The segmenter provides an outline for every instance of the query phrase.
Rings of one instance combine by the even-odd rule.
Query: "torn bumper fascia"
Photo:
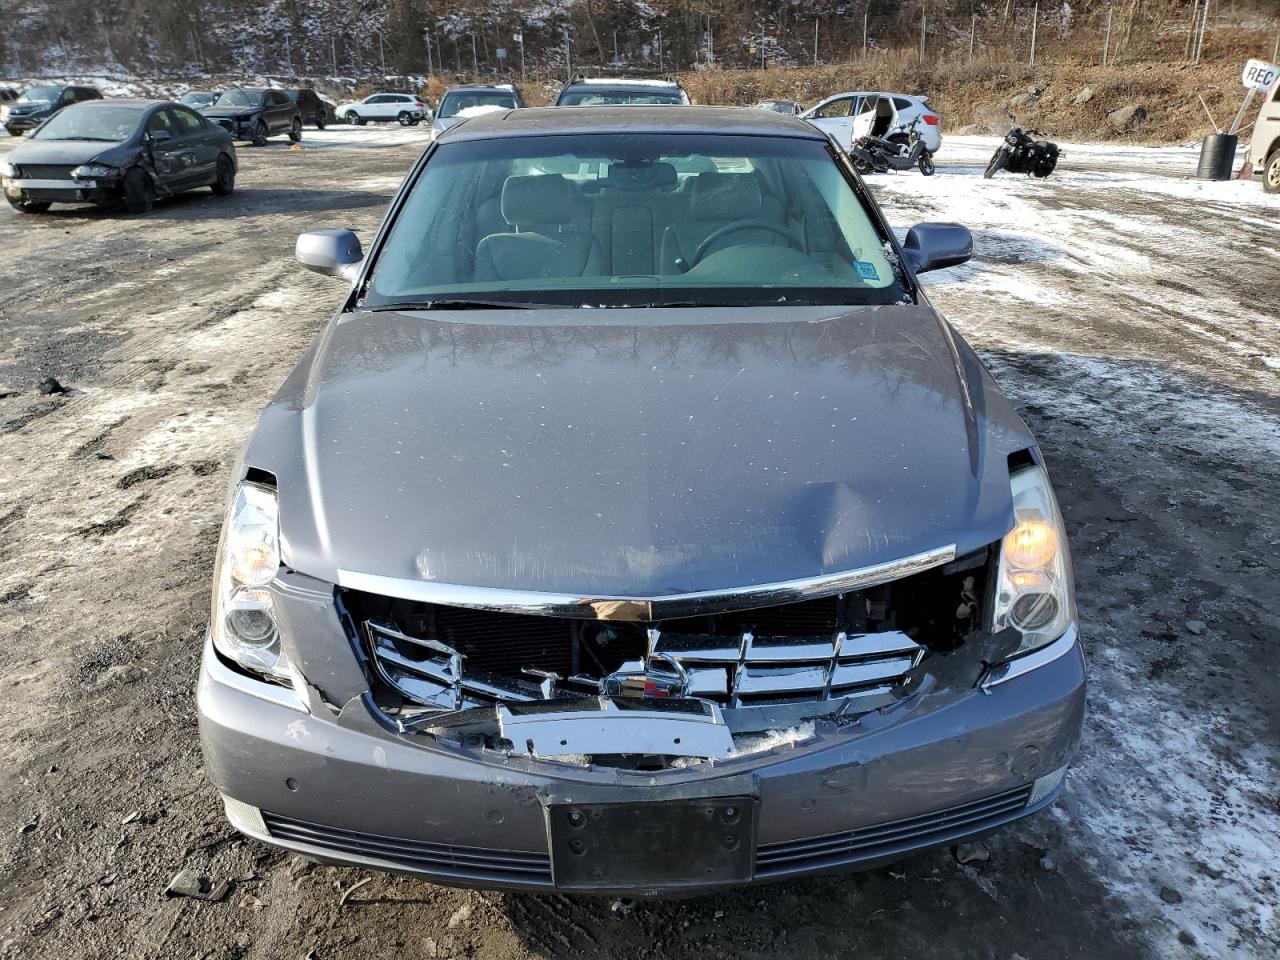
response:
[[[208,774],[222,794],[260,811],[337,829],[427,843],[537,854],[548,852],[547,805],[557,798],[590,796],[594,802],[628,803],[740,795],[746,777],[759,812],[757,844],[780,843],[901,821],[1033,784],[1049,784],[1032,802],[1003,816],[1003,824],[1050,804],[1062,786],[1049,778],[1068,763],[1075,749],[1084,710],[1084,662],[1077,642],[1039,667],[982,690],[968,671],[966,690],[938,673],[902,702],[843,723],[815,723],[811,737],[776,748],[652,772],[580,765],[488,748],[480,735],[452,740],[403,731],[385,720],[366,693],[343,701],[300,679],[293,690],[235,675],[207,645],[198,693],[201,736]],[[414,872],[442,883],[546,890],[546,881],[495,881],[452,868],[419,868],[275,837],[240,816],[235,826],[265,841],[326,860]],[[851,857],[832,869],[859,869],[965,835],[961,829],[866,859]],[[603,884],[598,892],[644,894],[663,891],[621,889]],[[814,872],[801,867],[777,876]]]

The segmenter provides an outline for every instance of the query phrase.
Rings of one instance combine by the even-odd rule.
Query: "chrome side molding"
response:
[[[650,622],[765,607],[830,596],[898,580],[948,563],[956,557],[956,545],[951,544],[888,562],[830,574],[743,587],[674,594],[655,597],[611,596],[585,597],[569,594],[450,584],[338,570],[339,587],[407,600],[490,611],[594,620]]]

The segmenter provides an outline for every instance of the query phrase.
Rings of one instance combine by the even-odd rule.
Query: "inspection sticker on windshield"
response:
[[[879,280],[879,275],[875,265],[870,261],[855,260],[853,264],[860,278],[866,280]]]

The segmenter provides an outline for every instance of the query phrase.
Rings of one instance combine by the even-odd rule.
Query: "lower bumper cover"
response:
[[[118,191],[104,185],[102,181],[83,183],[72,180],[26,179],[4,179],[3,184],[4,193],[12,198],[43,202],[77,203],[82,202],[103,202],[118,195]]]
[[[227,799],[232,825],[258,839],[326,861],[411,873],[453,885],[642,896],[702,892],[749,882],[876,866],[920,850],[995,829],[1052,804],[1077,740],[1084,704],[1084,665],[1077,643],[1071,653],[983,692],[977,689],[934,708],[923,702],[899,717],[875,718],[775,751],[652,774],[585,768],[446,746],[429,738],[397,735],[373,722],[346,722],[366,709],[359,701],[347,705],[341,723],[289,706],[287,690],[268,700],[225,680],[226,670],[208,647],[198,695],[202,741],[209,775]],[[721,815],[731,801],[749,811],[754,824],[723,832],[752,848],[745,859],[714,862],[705,853],[669,861],[670,880],[616,861],[640,856],[637,846],[611,846],[589,832],[582,834],[586,868],[566,867],[575,835],[554,825],[552,816],[579,813],[632,818],[640,830],[667,830],[664,856],[672,856],[670,839],[687,826],[644,814],[644,805],[691,803],[700,799]]]

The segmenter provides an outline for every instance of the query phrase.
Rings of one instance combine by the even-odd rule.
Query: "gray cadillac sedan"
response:
[[[410,174],[368,251],[345,229],[303,234],[296,249],[302,264],[352,283],[339,311],[267,408],[234,469],[197,699],[207,769],[237,830],[323,861],[403,871],[448,884],[625,895],[666,895],[873,865],[1000,827],[1054,803],[1079,736],[1086,686],[1063,522],[1036,442],[970,348],[927,301],[916,275],[966,260],[971,236],[957,224],[918,224],[900,244],[842,152],[818,130],[795,118],[741,108],[511,110],[464,121],[432,143]]]

